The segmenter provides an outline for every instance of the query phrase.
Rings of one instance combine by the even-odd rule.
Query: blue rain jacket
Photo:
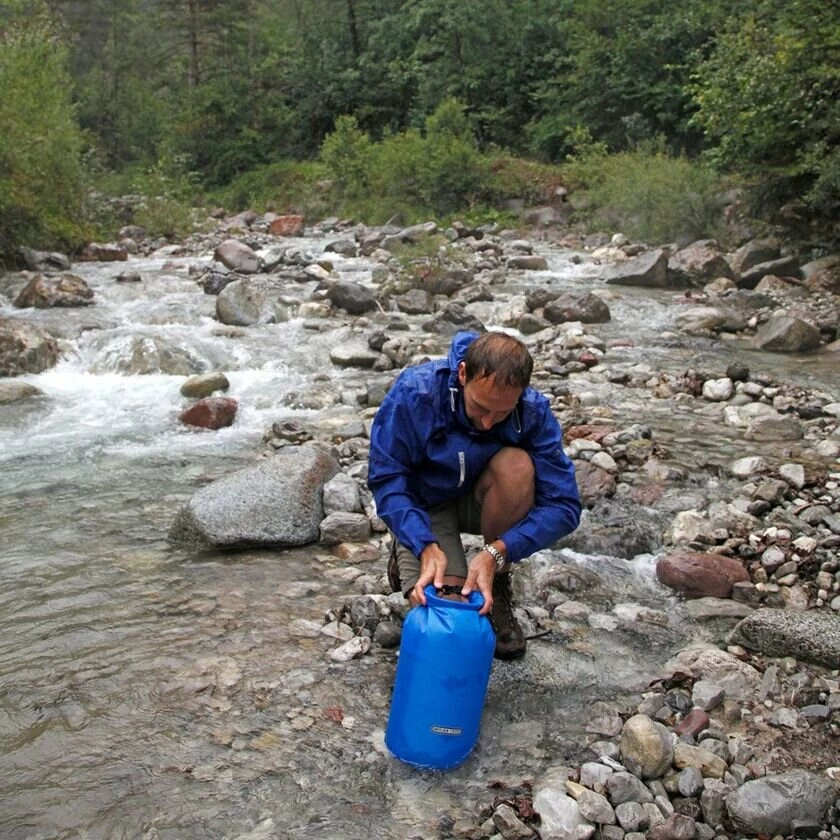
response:
[[[372,424],[368,484],[376,500],[377,512],[400,541],[418,556],[426,546],[437,541],[426,510],[439,504],[449,502],[469,491],[491,458],[506,446],[520,447],[529,453],[535,466],[535,506],[526,517],[499,537],[504,541],[510,562],[518,562],[573,531],[579,525],[581,506],[573,465],[562,447],[562,432],[546,397],[531,387],[524,390],[516,408],[505,420],[485,432],[474,427],[465,413],[462,389],[458,380],[458,365],[476,334],[459,332],[453,339],[448,358],[407,368],[399,376],[379,408]]]

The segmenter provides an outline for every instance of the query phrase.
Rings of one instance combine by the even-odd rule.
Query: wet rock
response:
[[[24,400],[32,397],[44,395],[42,391],[36,387],[28,383],[12,379],[0,379],[0,405]]]
[[[535,270],[533,271],[548,270],[548,265],[547,260],[543,257],[535,255],[517,255],[508,257],[507,262],[507,267],[516,270]]]
[[[323,516],[322,485],[338,471],[338,465],[332,457],[313,447],[286,448],[254,467],[250,467],[223,478],[199,490],[179,512],[169,534],[170,540],[207,548],[240,548],[257,545],[283,547],[298,546],[317,541]]]
[[[279,280],[271,279],[241,279],[227,284],[218,294],[216,301],[216,317],[221,323],[236,326],[249,326],[288,320],[288,312],[278,300],[283,287]]]
[[[772,316],[767,322],[760,327],[755,336],[755,343],[759,349],[778,352],[804,352],[817,349],[821,342],[820,332],[815,326],[795,316],[781,314]]]
[[[380,357],[380,354],[370,350],[366,347],[358,343],[350,343],[337,346],[330,350],[330,358],[333,363],[339,367],[346,368],[372,368]]]
[[[228,397],[208,397],[191,406],[182,412],[178,418],[180,422],[186,425],[215,430],[233,425],[238,408],[238,401]]]
[[[377,308],[376,298],[371,290],[356,283],[348,281],[339,281],[331,284],[327,292],[327,296],[334,306],[344,310],[352,315],[360,315]]]
[[[12,377],[27,373],[39,373],[55,365],[59,356],[58,344],[52,336],[40,327],[26,321],[14,319],[0,319],[0,376]]]
[[[486,329],[479,319],[467,311],[463,303],[457,302],[452,302],[433,318],[422,325],[424,330],[443,335],[451,335],[462,330],[483,333]]]
[[[98,350],[97,360],[90,366],[93,373],[119,373],[129,375],[144,375],[161,373],[179,376],[188,376],[201,372],[204,368],[203,360],[193,355],[190,350],[178,344],[176,340],[168,340],[156,335],[152,336],[135,335],[121,336],[115,339],[107,334],[93,344]]]
[[[566,322],[597,323],[607,323],[611,317],[607,304],[599,297],[591,293],[570,294],[556,297],[544,306],[544,316],[551,324],[558,324]]]
[[[688,597],[712,596],[719,598],[727,598],[731,593],[733,584],[739,581],[749,581],[749,574],[740,561],[717,554],[707,554],[695,552],[677,552],[661,558],[657,561],[656,570],[657,579],[663,584]]]
[[[37,275],[31,279],[20,293],[14,302],[15,307],[20,308],[32,307],[37,308],[91,306],[94,301],[94,293],[84,280],[74,275],[68,274],[58,275]]]
[[[260,258],[252,248],[236,239],[227,239],[218,245],[214,252],[214,258],[228,269],[247,275],[258,273],[262,267]]]
[[[800,820],[816,824],[821,823],[836,794],[834,784],[829,780],[805,771],[797,770],[790,772],[749,781],[726,797],[726,810],[736,829],[749,835],[764,834],[769,836],[786,835],[790,832],[792,820]]]
[[[761,608],[742,620],[735,628],[730,637],[730,643],[737,644],[770,656],[794,656],[804,661],[822,664],[832,668],[840,668],[840,615],[821,611],[793,612],[779,609]]]
[[[666,250],[658,249],[637,257],[626,262],[608,266],[602,273],[602,279],[609,285],[631,285],[647,287],[665,287],[667,283],[667,276],[668,254]]]
[[[665,665],[665,671],[690,671],[694,676],[720,685],[726,693],[727,698],[740,701],[745,701],[751,698],[754,691],[760,682],[761,676],[756,669],[727,652],[714,647],[698,644],[687,647]]]
[[[223,372],[213,372],[192,377],[182,384],[180,391],[181,395],[189,398],[198,399],[210,396],[216,391],[227,391],[231,384]]]

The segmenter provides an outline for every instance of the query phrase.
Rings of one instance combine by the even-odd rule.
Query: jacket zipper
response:
[[[459,471],[459,477],[458,488],[460,488],[464,485],[466,474],[465,451],[458,451]]]

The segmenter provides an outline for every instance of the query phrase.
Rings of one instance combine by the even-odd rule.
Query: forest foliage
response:
[[[490,211],[509,197],[538,200],[545,185],[566,178],[591,191],[593,204],[649,237],[674,235],[676,227],[708,235],[721,177],[738,176],[767,214],[793,200],[808,218],[833,219],[840,199],[840,5],[819,0],[685,0],[677,6],[653,0],[0,0],[0,219],[0,255],[22,242],[71,246],[84,234],[86,187],[96,182],[149,195],[148,221],[174,232],[184,221],[176,210],[202,197],[245,205],[259,201],[283,209],[334,209],[373,221],[397,212],[409,217]]]

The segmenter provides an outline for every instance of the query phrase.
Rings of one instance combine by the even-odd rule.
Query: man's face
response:
[[[459,382],[462,386],[467,417],[476,428],[485,431],[490,429],[507,418],[517,404],[523,389],[513,386],[502,386],[496,384],[494,375],[467,380],[465,363],[461,362],[458,370]]]

